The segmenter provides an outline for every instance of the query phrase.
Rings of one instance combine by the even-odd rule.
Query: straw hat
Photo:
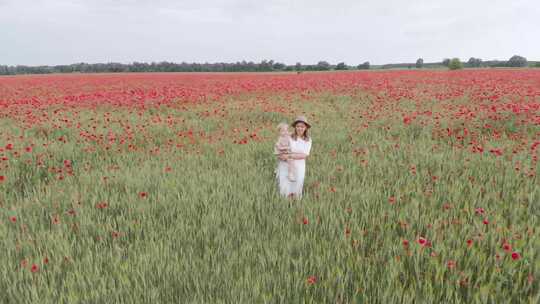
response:
[[[307,126],[308,130],[311,126],[307,121],[306,117],[302,115],[298,116],[297,116],[293,123],[291,125],[292,127],[296,127],[295,126],[298,122],[302,122]]]

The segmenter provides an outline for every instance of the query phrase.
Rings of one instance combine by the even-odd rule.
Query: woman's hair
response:
[[[302,140],[303,138],[303,140],[308,141],[310,140],[310,138],[308,134],[308,129],[307,126],[304,132]],[[298,136],[297,137],[296,128],[294,128],[294,130],[293,134],[291,136],[292,139],[296,141]],[[294,127],[297,125],[295,123]]]

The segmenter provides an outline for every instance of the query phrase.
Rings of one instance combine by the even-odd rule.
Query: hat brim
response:
[[[300,122],[304,123],[307,127],[307,128],[311,128],[311,125],[308,123],[302,120],[298,120],[294,121],[291,125],[293,127],[295,127],[296,124]]]

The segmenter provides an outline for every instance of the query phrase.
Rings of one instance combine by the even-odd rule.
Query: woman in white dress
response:
[[[294,131],[290,139],[290,143],[291,153],[278,155],[279,160],[276,172],[276,177],[278,182],[280,195],[290,198],[302,199],[302,193],[306,168],[306,159],[310,153],[312,142],[307,131],[311,126],[304,116],[298,116],[292,124]],[[289,180],[288,175],[288,170],[287,159],[292,159],[295,170],[295,175],[296,179],[293,181]]]

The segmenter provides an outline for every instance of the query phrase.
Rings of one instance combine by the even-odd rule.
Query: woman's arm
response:
[[[300,159],[305,159],[309,156],[303,153],[289,153],[291,154],[287,154],[289,155],[291,159],[299,160]]]
[[[306,159],[309,155],[311,148],[311,140],[306,144],[308,145],[303,146],[301,149],[302,152],[296,153],[291,153],[289,154],[291,158],[292,159],[297,160]]]
[[[289,155],[291,154],[288,153],[281,153],[277,155],[278,159],[284,161],[288,160],[289,159]]]

